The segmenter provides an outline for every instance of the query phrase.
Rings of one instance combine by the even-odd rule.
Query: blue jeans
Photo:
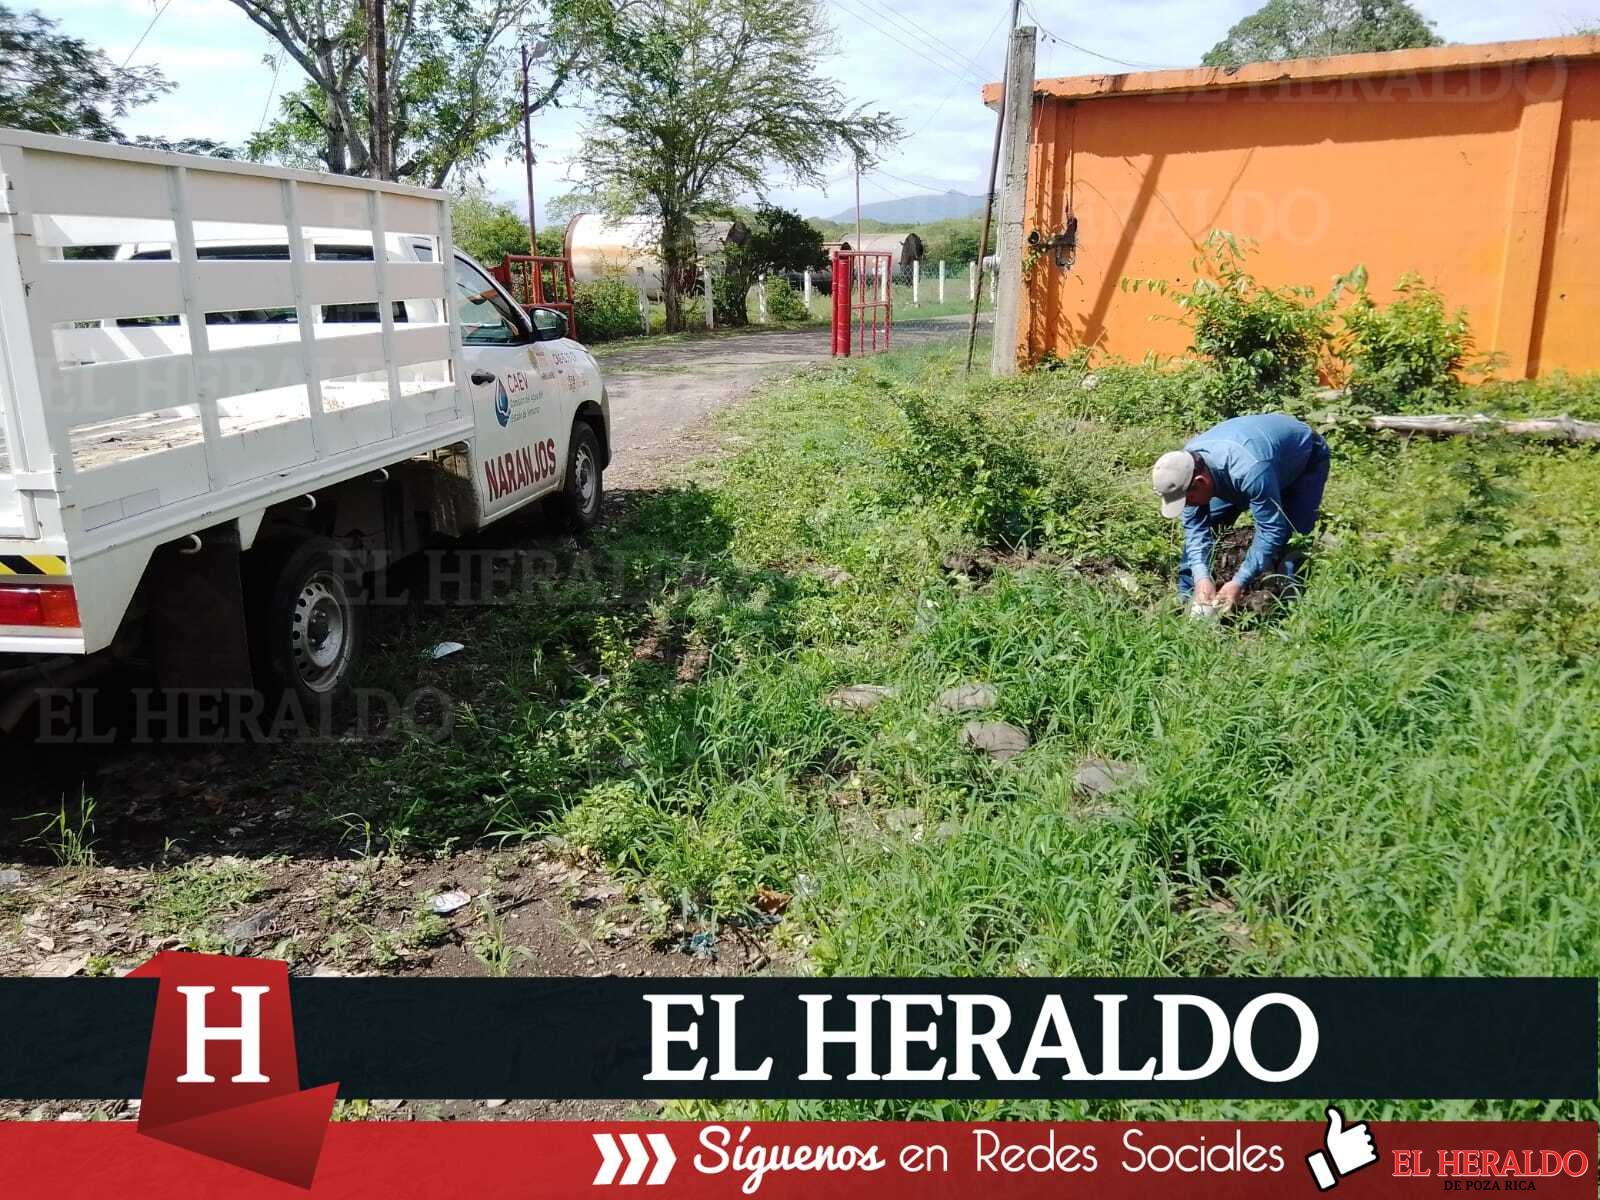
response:
[[[1330,454],[1325,441],[1318,435],[1310,458],[1300,476],[1282,490],[1281,499],[1284,512],[1295,531],[1300,534],[1310,534],[1318,519],[1330,468]],[[1249,507],[1214,497],[1208,506],[1203,522],[1206,528],[1218,533],[1232,526]],[[1193,595],[1193,575],[1185,562],[1178,572],[1179,597],[1186,601]],[[1275,567],[1279,573],[1295,577],[1297,564],[1286,558]]]

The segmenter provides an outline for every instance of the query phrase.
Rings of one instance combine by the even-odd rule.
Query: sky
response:
[[[971,193],[984,191],[995,117],[979,100],[980,84],[1000,77],[1004,55],[1006,0],[821,0],[835,30],[835,49],[817,63],[821,72],[838,80],[849,100],[899,115],[908,135],[862,180],[862,202],[953,190]],[[103,49],[115,62],[157,65],[177,87],[172,93],[135,111],[121,123],[128,133],[241,143],[275,111],[277,97],[304,82],[298,68],[228,0],[43,0],[39,7],[66,31]],[[1036,72],[1039,77],[1095,74],[1141,67],[1193,65],[1239,19],[1260,5],[1261,0],[1138,0],[1090,5],[1052,0],[1025,0],[1021,20],[1041,29]],[[1417,4],[1447,41],[1467,43],[1558,36],[1600,21],[1600,0],[1422,0]],[[536,194],[540,220],[550,199],[573,190],[582,172],[576,158],[583,121],[580,95],[568,106],[536,117]],[[853,173],[847,158],[820,168],[828,181],[821,188],[775,179],[766,198],[807,215],[832,216],[854,205]],[[496,155],[482,173],[486,190],[526,212],[520,152],[514,162]]]

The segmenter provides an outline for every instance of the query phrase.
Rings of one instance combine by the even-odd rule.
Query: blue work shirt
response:
[[[1316,436],[1309,426],[1281,412],[1232,417],[1190,440],[1184,448],[1201,456],[1213,476],[1215,500],[1250,509],[1256,529],[1252,546],[1233,580],[1246,587],[1280,558],[1295,531],[1282,506],[1282,492],[1302,475],[1315,450]],[[1183,513],[1184,542],[1183,559],[1196,579],[1210,579],[1209,562],[1215,539],[1207,506],[1188,506]]]

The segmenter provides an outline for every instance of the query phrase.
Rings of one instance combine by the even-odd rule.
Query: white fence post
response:
[[[767,323],[767,311],[765,281],[765,273],[758,275],[757,294],[758,316],[760,323]]]
[[[993,304],[997,293],[998,281],[998,264],[996,263],[990,267],[990,286],[991,304]]]
[[[879,260],[882,264],[879,277],[880,285],[880,293],[878,298],[881,303],[889,301],[893,284],[894,267],[892,257],[886,262]]]
[[[650,332],[650,308],[644,268],[637,266],[635,280],[642,331],[647,336]]]
[[[969,262],[968,283],[968,301],[970,302],[976,299],[976,292],[977,264],[974,260]]]
[[[703,268],[705,315],[706,329],[711,330],[715,329],[714,319],[712,277],[709,267]]]
[[[808,317],[810,316],[812,297],[812,272],[810,268],[805,268],[803,274],[803,282],[804,304]]]
[[[943,305],[946,299],[945,288],[946,273],[944,260],[940,260],[939,265],[938,298],[940,304]]]
[[[920,307],[920,260],[913,260],[912,267],[912,303],[913,307]]]

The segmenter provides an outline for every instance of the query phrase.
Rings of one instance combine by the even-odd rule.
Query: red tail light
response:
[[[58,629],[75,629],[80,627],[81,622],[74,589],[69,586],[22,587],[0,585],[0,626],[16,626]]]

